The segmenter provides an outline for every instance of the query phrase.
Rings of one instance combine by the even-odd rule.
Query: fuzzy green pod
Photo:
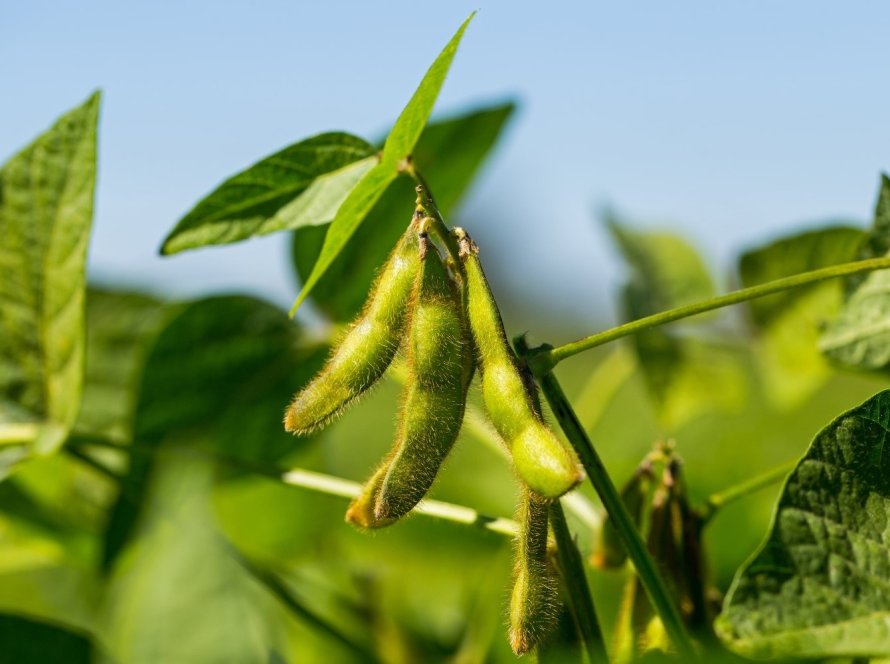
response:
[[[366,528],[382,527],[407,514],[427,493],[458,435],[464,414],[466,395],[475,365],[473,349],[468,337],[460,294],[437,251],[425,234],[421,234],[419,244],[421,267],[412,296],[411,316],[407,341],[407,377],[395,443],[387,459],[367,484],[364,495],[350,507],[351,522]]]
[[[416,222],[412,221],[381,270],[362,312],[335,347],[327,363],[315,378],[294,397],[285,414],[285,430],[297,434],[307,434],[324,427],[380,378],[392,361],[402,339],[407,319],[411,294],[418,271]]]
[[[510,449],[516,471],[525,484],[542,496],[552,499],[558,498],[577,484],[583,477],[573,454],[543,421],[540,404],[535,386],[508,344],[499,312],[478,258],[478,248],[462,230],[457,232],[466,277],[467,315],[481,370],[483,400],[491,422]]]
[[[409,373],[397,436],[390,463],[375,504],[375,518],[380,519],[396,519],[408,513],[428,491],[458,435],[464,415],[466,396],[474,368],[473,350],[468,338],[460,295],[446,269],[438,252],[424,234],[420,236],[422,266],[415,295],[408,344],[408,369]]]
[[[522,496],[518,518],[520,525],[520,532],[517,542],[514,570],[513,590],[511,594],[509,640],[515,654],[522,655],[539,645],[553,628],[558,614],[558,579],[547,557],[548,523],[548,501],[525,489]]]

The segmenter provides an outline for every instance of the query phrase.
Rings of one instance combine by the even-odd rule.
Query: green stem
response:
[[[550,519],[557,545],[557,557],[560,573],[571,610],[588,653],[589,661],[596,663],[608,663],[609,659],[605,646],[605,642],[590,591],[579,550],[568,528],[561,504],[557,501],[550,507]]]
[[[784,479],[791,472],[798,462],[794,460],[772,469],[712,495],[708,497],[701,511],[702,522],[706,523],[715,516],[717,512],[728,504],[745,497]]]
[[[544,375],[563,360],[585,351],[644,330],[717,309],[825,280],[866,272],[890,268],[890,257],[881,257],[845,263],[798,274],[735,291],[707,300],[686,305],[645,317],[592,335],[564,345],[549,348],[544,346],[537,352],[529,356],[529,366],[537,376]]]
[[[423,175],[417,170],[412,161],[406,159],[399,169],[414,180],[420,204],[431,220],[430,228],[446,248],[455,266],[458,270],[462,264],[459,255],[459,249],[456,239],[452,234],[435,202],[430,189]]]
[[[84,451],[71,447],[65,447],[65,452],[74,458],[80,461],[98,472],[118,484],[122,484],[123,480],[122,476]]]
[[[638,577],[676,650],[684,661],[697,661],[697,655],[678,608],[671,596],[644,542],[636,528],[615,486],[555,376],[549,372],[538,378],[541,388],[557,420],[576,452],[618,533],[636,570]]]

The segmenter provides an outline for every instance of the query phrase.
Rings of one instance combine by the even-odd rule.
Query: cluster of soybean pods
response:
[[[394,445],[347,510],[346,521],[365,529],[388,526],[411,511],[428,491],[460,431],[467,393],[476,367],[480,369],[483,401],[492,424],[509,449],[522,490],[510,612],[510,643],[517,655],[527,652],[540,643],[555,620],[558,604],[556,575],[548,556],[548,506],[583,479],[574,454],[543,421],[539,396],[531,375],[508,344],[500,314],[480,264],[477,246],[462,228],[450,230],[459,249],[458,260],[444,260],[427,232],[433,222],[419,200],[411,222],[379,273],[361,314],[350,326],[319,373],[294,397],[285,414],[285,429],[296,434],[308,434],[327,425],[381,377],[401,348],[408,368]]]

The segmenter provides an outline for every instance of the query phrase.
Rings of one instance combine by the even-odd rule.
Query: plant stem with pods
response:
[[[564,588],[579,632],[587,650],[589,660],[595,664],[607,664],[609,660],[605,645],[605,639],[597,616],[584,569],[584,565],[576,543],[567,525],[561,503],[557,501],[550,508],[550,520],[557,546],[557,557]]]
[[[573,409],[555,376],[550,372],[538,378],[542,391],[563,431],[576,452],[609,517],[613,522],[643,587],[674,646],[684,661],[696,661],[697,655],[676,603],[669,593],[668,588],[624,504],[616,487]],[[520,339],[517,344],[521,355],[526,356],[524,340]]]

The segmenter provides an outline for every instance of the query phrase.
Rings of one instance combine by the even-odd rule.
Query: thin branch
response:
[[[701,518],[703,523],[710,521],[722,508],[731,503],[754,493],[766,487],[781,481],[794,469],[799,461],[795,460],[777,467],[716,493],[708,497],[701,509]]]
[[[557,545],[557,554],[558,566],[570,607],[588,654],[589,661],[598,664],[607,664],[609,660],[605,645],[605,641],[592,598],[580,553],[567,525],[561,504],[557,501],[550,507],[550,519]]]
[[[93,456],[80,449],[74,447],[66,446],[64,449],[66,453],[118,484],[122,484],[123,480],[122,476],[118,473],[93,457]]]
[[[509,537],[516,537],[518,533],[518,524],[510,519],[484,515],[471,508],[435,500],[422,500],[411,512],[453,522],[478,527],[488,531]],[[325,494],[348,498],[356,498],[361,494],[362,486],[358,483],[337,477],[303,469],[295,468],[281,474],[280,478],[285,484]]]
[[[798,274],[731,292],[721,296],[679,307],[652,315],[606,330],[567,344],[555,347],[542,347],[528,356],[529,366],[536,375],[541,376],[546,374],[561,361],[585,351],[644,330],[717,309],[826,280],[867,272],[890,268],[890,256],[845,263]]]

